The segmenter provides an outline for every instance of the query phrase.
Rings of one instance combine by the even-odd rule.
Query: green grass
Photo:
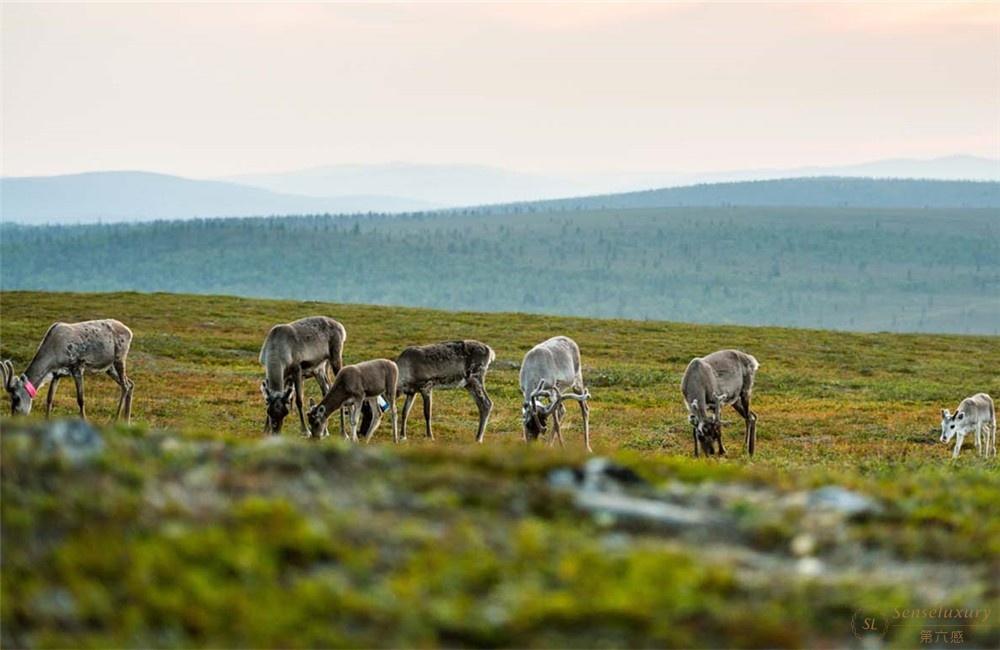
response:
[[[978,390],[1000,396],[1000,338],[873,334],[438,311],[161,294],[61,294],[10,292],[0,294],[0,353],[22,371],[50,322],[116,316],[136,332],[128,368],[136,383],[133,428],[105,429],[107,450],[97,462],[77,467],[44,456],[9,418],[3,422],[3,645],[101,646],[757,646],[852,645],[850,622],[853,611],[936,605],[997,608],[1000,535],[998,462],[978,457],[970,444],[956,462],[937,440],[939,410]],[[406,345],[457,337],[478,338],[495,347],[498,362],[486,379],[495,407],[483,446],[474,445],[475,407],[465,391],[435,392],[435,442],[425,440],[417,407],[407,443],[393,447],[386,420],[370,446],[354,450],[337,441],[299,442],[296,420],[287,420],[283,444],[261,443],[263,418],[257,351],[269,326],[311,314],[329,314],[347,327],[346,363],[396,354]],[[568,409],[565,450],[521,443],[516,363],[533,344],[555,334],[570,334],[580,345],[593,397],[591,415],[593,449],[637,470],[656,491],[688,486],[733,520],[731,536],[712,541],[625,526],[581,513],[545,480],[550,470],[584,461],[577,409]],[[678,386],[688,359],[724,347],[741,347],[761,360],[753,405],[759,416],[757,456],[741,453],[742,427],[735,412],[725,413],[728,459],[695,459]],[[803,491],[832,483],[877,498],[883,512],[860,520],[826,521],[789,504]],[[87,376],[88,413],[98,424],[108,420],[118,391],[108,377]],[[828,571],[815,578],[797,573],[790,542],[803,534],[815,538]],[[892,627],[888,640],[901,647],[918,645],[919,628]],[[996,620],[969,633],[970,644],[997,646]],[[55,410],[64,417],[76,413],[72,384],[62,385]],[[754,570],[757,560],[775,563],[774,571]],[[40,424],[43,399],[27,422]]]

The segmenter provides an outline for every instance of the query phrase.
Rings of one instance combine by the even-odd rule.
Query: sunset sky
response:
[[[342,163],[479,163],[540,172],[693,171],[847,163],[890,157],[929,157],[959,153],[1000,157],[1000,3],[616,4],[400,4],[54,5],[4,4],[2,9],[3,175],[28,175],[114,169],[138,169],[204,177]]]

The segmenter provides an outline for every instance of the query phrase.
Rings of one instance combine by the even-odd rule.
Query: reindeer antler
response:
[[[559,404],[566,400],[573,400],[581,402],[590,399],[590,394],[585,389],[583,393],[568,393],[564,394],[559,390],[557,386],[553,386],[551,390],[555,392],[555,398],[550,400],[552,401],[548,407],[542,407],[541,412],[546,415],[550,414],[557,408]]]
[[[0,370],[2,370],[4,388],[9,390],[12,385],[15,373],[12,361],[8,360],[0,361]]]

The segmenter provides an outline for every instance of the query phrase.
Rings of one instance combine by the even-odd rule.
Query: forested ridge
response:
[[[515,311],[607,317],[801,326],[839,329],[997,333],[1000,328],[1000,228],[994,210],[956,209],[893,210],[849,208],[701,207],[563,212],[513,212],[505,215],[433,214],[221,219],[105,225],[28,227],[4,224],[0,243],[2,288],[77,291],[169,291],[420,306],[481,311]]]

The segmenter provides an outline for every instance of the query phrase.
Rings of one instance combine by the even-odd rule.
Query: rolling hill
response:
[[[627,172],[530,173],[482,165],[443,165],[396,163],[360,165],[331,165],[276,173],[236,175],[223,179],[286,193],[316,196],[336,194],[386,194],[423,200],[430,203],[452,207],[560,198],[712,183],[814,177],[846,177],[1000,181],[1000,160],[960,155],[926,159],[886,159],[851,165],[802,167],[778,169],[752,169],[701,173],[685,171]]]
[[[518,203],[498,206],[484,206],[483,212],[501,212],[522,209],[540,211],[679,207],[690,206],[772,206],[898,208],[1000,208],[1000,182],[903,179],[882,179],[839,177],[815,177],[712,183],[622,193]]]
[[[1000,326],[1000,236],[996,210],[745,207],[668,208],[534,212],[518,208],[494,215],[443,213],[401,216],[297,217],[85,226],[22,227],[5,224],[0,232],[0,285],[6,289],[97,291],[128,290],[227,294],[492,311],[509,311],[700,322],[764,324],[857,330],[922,331],[995,334]]]
[[[425,209],[432,205],[419,201],[376,195],[351,195],[317,198],[278,193],[265,189],[226,182],[197,180],[161,174],[123,171],[119,172],[96,172],[61,176],[8,178],[0,179],[0,205],[3,221],[30,224],[97,222],[123,222],[253,215],[379,212],[398,212]]]
[[[61,176],[0,179],[0,205],[3,221],[23,224],[121,222],[243,216],[424,212],[447,206],[491,204],[472,210],[504,213],[519,210],[554,211],[587,209],[695,206],[785,206],[910,208],[943,207],[1000,208],[1000,182],[838,178],[804,178],[704,184],[603,195],[586,195],[588,190],[614,183],[547,178],[475,166],[385,166],[377,167],[349,166],[319,169],[287,175],[240,177],[244,183],[261,183],[266,188],[226,181],[197,180],[144,172],[100,172]],[[547,200],[502,204],[510,198],[547,198]]]

